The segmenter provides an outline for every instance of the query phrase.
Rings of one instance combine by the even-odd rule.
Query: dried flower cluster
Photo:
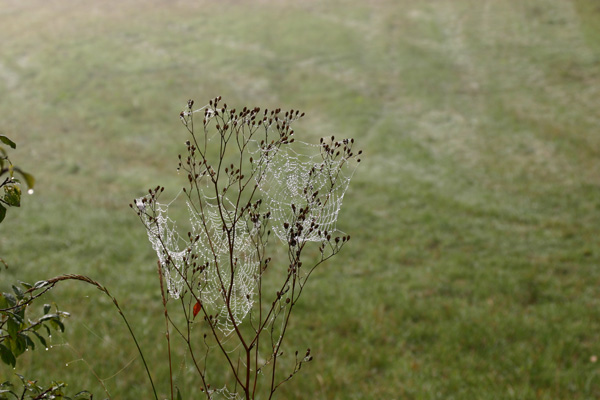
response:
[[[283,355],[282,345],[291,313],[309,277],[316,267],[337,253],[351,237],[336,235],[335,223],[347,188],[361,152],[353,153],[354,139],[336,140],[332,137],[313,145],[295,141],[291,124],[303,116],[299,111],[265,110],[258,108],[229,109],[219,96],[200,109],[193,109],[192,99],[179,117],[192,138],[186,142],[187,156],[179,156],[178,170],[187,174],[187,185],[181,190],[185,194],[191,229],[186,235],[179,235],[175,222],[168,217],[168,206],[158,201],[165,188],[157,187],[131,205],[145,226],[151,243],[157,253],[161,285],[166,282],[163,297],[167,326],[175,329],[188,345],[192,354],[196,330],[203,332],[204,354],[218,350],[235,377],[234,382],[219,382],[206,365],[209,359],[192,358],[208,399],[228,394],[229,398],[255,398],[262,389],[261,398],[271,398],[279,386],[299,371],[302,363],[312,360],[309,349],[301,359],[296,351],[295,366],[290,374],[276,375],[277,360]],[[266,255],[271,231],[280,239],[288,253],[287,272]],[[168,316],[167,304],[171,301],[180,301],[187,323],[186,329],[178,328]],[[308,266],[302,264],[303,253],[310,242],[319,242],[320,257]],[[263,278],[272,268],[284,273],[275,291],[267,290]],[[197,134],[194,116],[202,112],[201,134]]]

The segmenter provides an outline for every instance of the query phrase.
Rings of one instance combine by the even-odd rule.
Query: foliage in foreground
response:
[[[45,280],[34,285],[24,282],[12,286],[13,293],[7,292],[0,293],[0,360],[15,369],[17,365],[17,359],[27,351],[36,349],[36,341],[44,348],[48,349],[47,339],[51,336],[52,331],[64,331],[63,319],[69,316],[68,312],[60,311],[56,305],[44,304],[38,316],[32,316],[33,304],[51,288]],[[0,383],[0,400],[17,399],[75,399],[91,398],[90,394],[86,391],[79,392],[72,397],[68,397],[65,392],[66,384],[55,380],[46,386],[16,373],[22,385],[16,385],[8,380]],[[0,145],[0,177],[7,175],[0,185],[5,194],[0,198],[0,223],[5,219],[7,207],[20,207],[21,197],[20,181],[15,176],[15,171],[25,180],[31,194],[35,180],[33,176],[12,164],[4,147]],[[17,145],[5,135],[0,135],[0,142],[14,149]]]
[[[0,224],[6,216],[7,207],[20,207],[21,195],[20,181],[15,175],[15,173],[19,174],[25,181],[31,194],[35,180],[32,175],[24,171],[20,167],[12,165],[4,145],[0,145],[0,178],[5,177],[0,183],[0,188],[3,192],[0,196]],[[17,144],[4,135],[0,135],[0,143],[8,146],[14,150]]]

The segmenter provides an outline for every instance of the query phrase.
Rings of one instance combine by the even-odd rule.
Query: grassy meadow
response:
[[[311,347],[315,359],[281,389],[281,399],[600,399],[600,280],[600,6],[595,0],[478,0],[184,1],[0,0],[0,131],[18,143],[10,158],[37,177],[35,193],[24,198],[21,209],[10,209],[0,228],[0,255],[10,266],[0,272],[0,290],[19,280],[35,281],[66,273],[85,274],[107,286],[128,315],[148,357],[162,397],[168,394],[168,369],[155,258],[143,227],[127,204],[150,188],[161,184],[173,196],[185,181],[175,170],[187,136],[178,116],[190,97],[199,105],[220,94],[231,107],[251,106],[293,108],[307,113],[294,127],[298,140],[313,142],[322,136],[353,137],[365,154],[345,198],[337,227],[353,237],[348,247],[315,274],[294,317],[289,344],[293,349]],[[19,358],[19,370],[45,382],[62,378],[74,389],[89,388],[97,398],[150,399],[152,394],[132,340],[109,300],[91,287],[71,282],[53,290],[49,299],[71,313],[65,334],[52,336],[53,347]],[[200,398],[185,358],[177,367],[177,383],[186,399]],[[8,379],[14,371],[1,365],[0,380]]]

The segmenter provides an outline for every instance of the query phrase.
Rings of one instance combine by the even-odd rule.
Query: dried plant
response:
[[[290,317],[313,271],[324,262],[338,253],[351,237],[336,233],[336,221],[345,193],[361,152],[353,152],[354,139],[323,139],[315,145],[295,141],[291,124],[304,115],[298,111],[264,110],[258,108],[229,109],[218,97],[196,110],[191,99],[179,117],[191,136],[186,142],[187,155],[179,157],[178,170],[187,175],[187,184],[182,188],[191,227],[186,236],[179,233],[175,221],[169,217],[169,205],[158,202],[164,187],[157,187],[131,204],[145,226],[150,241],[158,256],[158,268],[166,325],[170,367],[172,372],[172,333],[182,338],[201,384],[201,389],[208,399],[271,399],[282,384],[293,377],[312,357],[310,349],[284,359],[284,338],[290,326]],[[287,261],[279,262],[267,254],[278,247],[287,250]],[[230,381],[217,374],[213,363],[224,363],[230,371]],[[175,313],[169,305],[177,302],[181,312]],[[176,395],[171,371],[171,398]],[[196,123],[197,115],[202,115],[201,123]],[[289,369],[279,372],[281,365]]]

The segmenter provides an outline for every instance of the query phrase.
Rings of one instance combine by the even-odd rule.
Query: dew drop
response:
[[[47,347],[44,349],[47,351],[50,349]]]
[[[29,189],[27,193],[30,195],[31,195],[35,192],[34,191],[33,189]]]

